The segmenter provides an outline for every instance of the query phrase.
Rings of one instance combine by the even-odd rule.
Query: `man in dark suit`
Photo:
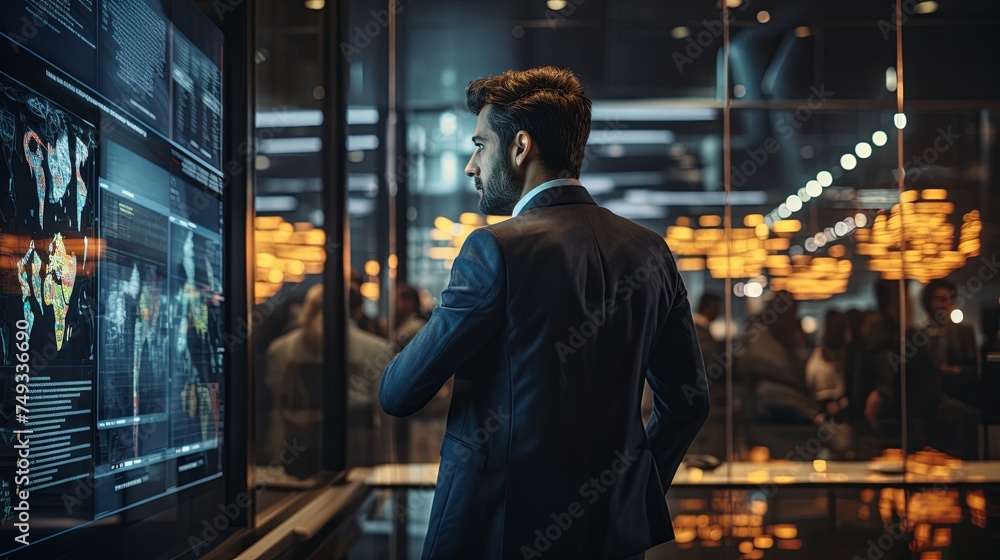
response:
[[[574,73],[547,67],[474,81],[467,89],[468,106],[479,118],[473,138],[476,149],[466,169],[480,194],[480,210],[487,214],[512,215],[512,219],[471,232],[454,262],[449,285],[426,325],[384,371],[379,390],[380,402],[388,414],[405,417],[421,409],[454,374],[454,389],[423,557],[436,559],[631,558],[674,537],[664,495],[685,452],[709,412],[707,381],[685,288],[663,237],[597,206],[578,179],[590,130],[591,105]],[[645,431],[639,412],[644,379],[648,379],[654,395],[654,411]]]

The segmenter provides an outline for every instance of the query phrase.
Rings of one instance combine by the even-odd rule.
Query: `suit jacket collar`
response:
[[[584,186],[576,185],[557,185],[540,192],[529,200],[518,215],[520,215],[529,210],[537,208],[570,204],[596,204],[596,203]]]

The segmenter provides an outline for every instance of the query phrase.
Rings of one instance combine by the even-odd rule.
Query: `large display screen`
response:
[[[222,327],[225,310],[222,145],[222,33],[188,0],[6,0],[0,15],[0,304],[0,554],[23,551],[54,536],[97,522],[222,475],[223,394],[226,364]]]

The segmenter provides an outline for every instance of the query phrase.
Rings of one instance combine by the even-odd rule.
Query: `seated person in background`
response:
[[[951,315],[955,308],[956,286],[947,280],[937,279],[930,282],[923,290],[921,302],[929,317],[925,330],[929,340],[927,348],[934,365],[939,373],[942,391],[941,400],[938,410],[938,448],[953,455],[968,459],[975,458],[977,451],[977,437],[980,420],[979,380],[979,353],[974,329],[966,324],[953,322]]]

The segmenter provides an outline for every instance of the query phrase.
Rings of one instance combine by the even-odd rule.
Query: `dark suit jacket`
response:
[[[596,205],[583,186],[561,186],[538,193],[517,217],[472,232],[454,262],[450,282],[428,323],[384,371],[379,390],[380,403],[393,416],[411,415],[428,403],[446,380],[455,375],[454,389],[423,559],[623,558],[674,538],[664,496],[685,452],[708,413],[707,381],[685,288],[663,238]],[[644,376],[654,392],[654,412],[645,430],[639,415]]]

